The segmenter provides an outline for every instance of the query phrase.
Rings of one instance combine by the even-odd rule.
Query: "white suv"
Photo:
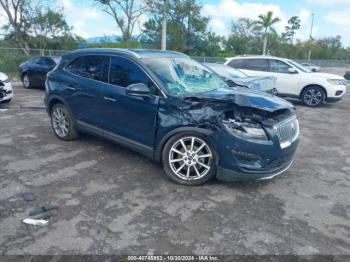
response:
[[[342,77],[337,75],[321,73],[313,73],[296,62],[291,60],[277,57],[267,56],[236,56],[238,57],[228,58],[225,64],[235,68],[241,69],[245,73],[250,76],[273,76],[277,78],[276,87],[279,96],[299,98],[308,106],[317,106],[326,101],[331,102],[339,101],[346,94],[346,86],[348,82]]]
[[[11,82],[9,78],[6,74],[0,72],[0,102],[1,102],[5,103],[10,102],[13,97],[13,90]]]

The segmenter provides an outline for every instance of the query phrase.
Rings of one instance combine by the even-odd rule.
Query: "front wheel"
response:
[[[211,179],[216,173],[215,155],[212,147],[205,137],[201,135],[193,133],[183,133],[170,138],[164,147],[162,155],[163,168],[169,178],[178,183],[186,185],[199,185],[204,183]]]
[[[303,92],[301,97],[303,102],[306,106],[312,107],[316,107],[324,103],[326,95],[324,91],[321,87],[315,86],[309,86],[311,87],[307,87]]]
[[[78,137],[77,136],[77,132],[75,128],[74,123],[73,117],[70,112],[66,107],[64,104],[58,104],[54,105],[51,111],[51,122],[52,128],[56,136],[61,139],[66,141],[73,140]]]

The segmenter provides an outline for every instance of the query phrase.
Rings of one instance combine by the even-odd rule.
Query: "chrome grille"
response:
[[[278,138],[279,138],[281,148],[285,148],[292,144],[298,137],[299,135],[299,124],[297,119],[296,118],[292,118],[277,125],[276,129]]]

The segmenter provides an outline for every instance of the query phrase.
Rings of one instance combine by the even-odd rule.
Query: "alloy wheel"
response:
[[[169,154],[169,162],[171,169],[176,176],[183,180],[195,180],[203,178],[211,169],[211,164],[213,157],[211,150],[207,143],[198,137],[188,136],[189,137],[184,137],[176,141],[171,148]]]
[[[24,75],[23,78],[23,84],[25,88],[29,88],[30,86],[30,81],[28,76],[26,75]]]
[[[311,106],[315,106],[321,103],[322,101],[323,96],[320,90],[313,88],[309,88],[304,95],[304,100],[307,105]]]
[[[65,137],[68,135],[69,129],[69,122],[67,114],[63,108],[61,107],[56,107],[52,113],[52,121],[54,130],[56,134],[60,137]]]

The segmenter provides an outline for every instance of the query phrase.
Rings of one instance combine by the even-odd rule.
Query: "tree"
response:
[[[272,26],[277,23],[281,21],[278,17],[274,18],[273,17],[273,13],[272,11],[268,11],[267,14],[263,15],[259,15],[258,18],[259,18],[256,22],[257,25],[261,27],[264,31],[264,36],[263,51],[263,55],[267,54],[266,53],[266,51],[268,36],[269,32],[272,32],[276,34],[276,32],[274,28]]]
[[[168,0],[167,42],[169,49],[185,52],[189,54],[198,53],[196,49],[208,36],[208,26],[209,18],[201,15],[202,6],[195,0]],[[162,14],[161,9],[152,12],[152,15],[144,25],[143,35],[143,41],[149,44],[153,43],[154,46],[159,47],[161,37],[162,19]]]
[[[46,48],[48,38],[54,38],[66,36],[70,36],[71,27],[67,23],[61,10],[56,12],[49,9],[47,10],[39,10],[33,18],[29,21],[31,33],[35,34],[35,37],[39,39],[39,48],[41,49]]]
[[[288,40],[290,40],[292,45],[293,45],[294,41],[294,36],[296,32],[296,31],[300,29],[300,22],[301,22],[298,16],[293,16],[288,20],[288,24],[285,28],[285,33],[282,33],[282,37]]]
[[[132,36],[134,29],[136,23],[140,17],[142,15],[148,10],[148,6],[147,1],[137,0],[93,0],[102,6],[103,11],[112,16],[120,30],[122,34],[123,40],[129,46]]]
[[[226,49],[232,51],[237,54],[253,54],[259,52],[260,48],[260,34],[261,36],[260,30],[257,26],[255,21],[247,18],[242,18],[237,21],[232,21],[231,27],[231,31],[226,41],[224,41],[224,45]]]
[[[26,40],[26,32],[28,11],[32,3],[32,0],[0,0],[0,5],[4,12],[8,21],[8,24],[4,26],[4,29],[9,30],[13,36],[15,40],[23,50],[25,54],[29,55],[29,49],[28,44]]]

